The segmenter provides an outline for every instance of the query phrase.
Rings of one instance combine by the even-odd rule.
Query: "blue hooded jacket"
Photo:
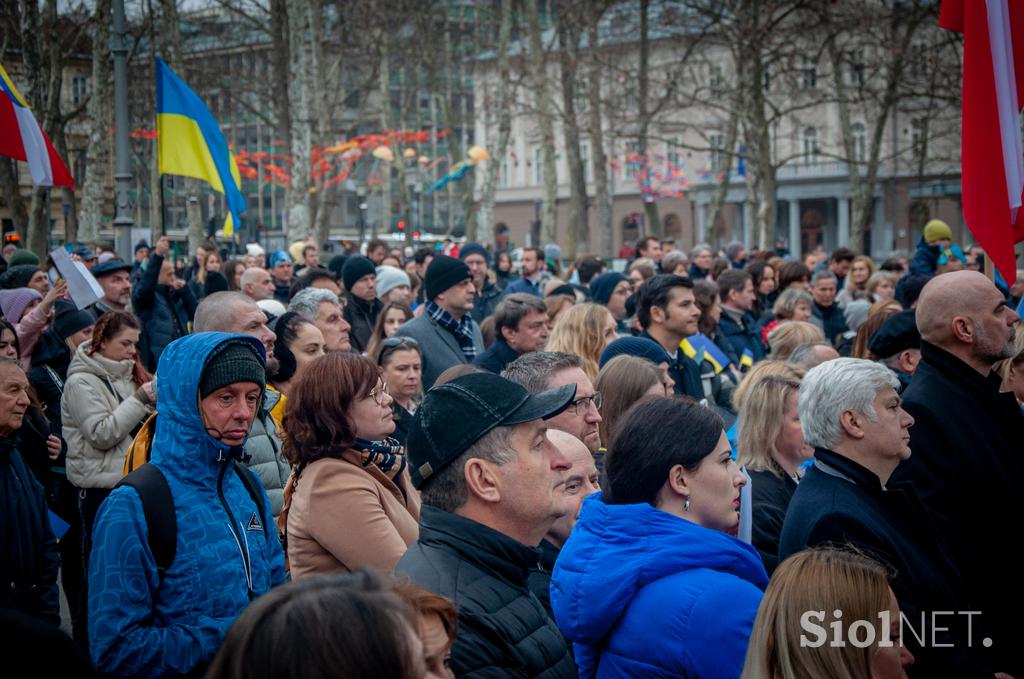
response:
[[[283,550],[272,529],[268,541],[263,526],[273,525],[269,500],[264,500],[265,512],[261,517],[244,484],[230,468],[229,448],[207,433],[198,411],[199,382],[207,360],[216,347],[229,340],[250,342],[262,358],[265,354],[262,344],[254,338],[223,333],[203,333],[184,337],[169,344],[160,358],[157,374],[158,416],[150,460],[164,474],[173,496],[177,525],[176,556],[161,581],[147,539],[148,532],[139,495],[132,487],[117,487],[102,505],[96,519],[89,568],[89,631],[92,660],[103,675],[133,677],[188,674],[203,670],[212,659],[232,623],[251,600],[285,581]],[[241,544],[232,529],[228,508],[241,537]]]
[[[551,600],[554,617],[563,634],[573,643],[580,678],[646,677],[735,678],[740,676],[754,619],[768,579],[757,550],[721,532],[711,530],[645,504],[609,505],[598,492],[584,501],[578,522],[558,558],[552,575]]]

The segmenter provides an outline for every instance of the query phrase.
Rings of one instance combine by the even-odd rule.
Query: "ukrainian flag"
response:
[[[688,346],[692,347],[694,354],[700,353],[703,360],[711,364],[715,370],[715,374],[720,374],[730,363],[728,358],[724,353],[712,340],[702,333],[699,333],[683,340]]]
[[[740,357],[740,365],[741,369],[745,371],[751,367],[752,367],[754,362],[752,350],[748,348],[745,348],[742,353]]]
[[[162,59],[156,58],[156,73],[158,152],[159,173],[186,176],[206,181],[215,190],[225,195],[229,213],[224,225],[224,235],[231,235],[239,222],[239,214],[246,210],[246,201],[240,190],[241,179],[237,164],[217,123],[202,100],[172,71]]]

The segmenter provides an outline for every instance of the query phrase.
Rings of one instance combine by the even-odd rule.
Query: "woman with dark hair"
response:
[[[495,284],[500,290],[504,291],[509,284],[512,273],[512,262],[509,253],[505,251],[499,251],[495,257]]]
[[[382,341],[372,357],[381,370],[381,374],[393,401],[392,408],[395,424],[393,436],[401,445],[405,445],[412,423],[418,401],[422,396],[422,354],[420,346],[414,339],[406,337],[391,337]]]
[[[287,549],[293,578],[298,579],[320,573],[353,571],[366,566],[389,574],[410,545],[418,538],[420,499],[409,478],[404,449],[391,435],[395,428],[391,397],[377,367],[370,358],[333,352],[312,362],[291,393],[284,420],[284,455],[295,469],[286,492],[286,508],[282,516],[287,531]]]
[[[336,677],[351,679],[422,679],[427,676],[422,645],[417,636],[415,617],[407,605],[370,573],[362,572],[349,575],[320,576],[289,583],[274,589],[250,605],[233,624],[206,675],[206,679],[326,679]]]
[[[768,262],[762,259],[756,259],[745,267],[751,275],[753,282],[755,294],[755,302],[751,311],[756,318],[760,318],[764,313],[772,308],[779,293],[776,284],[776,271]]]
[[[413,318],[413,313],[407,304],[396,302],[389,302],[384,305],[379,314],[367,346],[367,355],[373,357],[377,355],[381,344],[385,339],[393,337],[400,325]]]
[[[222,273],[227,281],[228,285],[228,290],[233,291],[241,291],[241,285],[240,279],[246,268],[243,262],[233,259],[224,263]]]
[[[733,537],[738,531],[740,492],[746,480],[732,459],[730,446],[717,413],[690,400],[655,399],[637,404],[623,417],[606,456],[604,494],[593,494],[585,500],[577,524],[559,556],[552,576],[551,601],[556,622],[574,647],[580,676],[619,676],[739,677],[748,639],[768,579],[757,550]]]
[[[294,312],[287,312],[278,318],[274,326],[276,337],[273,351],[278,365],[270,376],[268,387],[281,394],[277,403],[271,410],[271,415],[280,431],[286,407],[286,402],[294,385],[308,365],[325,353],[325,341],[322,333],[313,322],[301,315]]]

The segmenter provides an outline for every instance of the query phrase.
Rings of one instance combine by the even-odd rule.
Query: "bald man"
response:
[[[562,547],[567,540],[577,520],[584,497],[600,490],[598,474],[594,458],[587,445],[574,435],[560,430],[547,429],[547,437],[572,465],[565,473],[566,479],[563,492],[570,511],[555,522],[539,546],[540,556],[538,563],[529,573],[528,587],[551,614],[550,595],[549,591],[551,572]]]
[[[1024,631],[1024,619],[1015,608],[1024,598],[1024,584],[1016,560],[1008,558],[1007,541],[1018,535],[1021,512],[1021,481],[1024,476],[1024,418],[1012,393],[999,393],[1000,379],[991,371],[995,362],[1013,355],[1014,323],[1020,320],[993,283],[981,273],[965,270],[935,276],[924,288],[917,304],[916,322],[922,338],[920,363],[903,396],[903,407],[916,419],[910,430],[911,458],[897,469],[891,481],[911,481],[948,548],[946,553],[961,576],[953,583],[966,610],[982,611],[974,620],[975,651],[980,649],[993,670],[1024,677],[1019,639]],[[979,645],[987,636],[993,643]]]

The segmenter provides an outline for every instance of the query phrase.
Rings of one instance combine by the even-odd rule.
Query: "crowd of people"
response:
[[[168,239],[136,244],[131,262],[104,248],[74,247],[70,253],[98,282],[103,298],[80,309],[53,267],[26,250],[9,248],[0,265],[0,632],[20,649],[47,648],[34,666],[87,676],[326,677],[683,677],[760,679],[1024,676],[1014,639],[1023,631],[1013,606],[1023,592],[1003,540],[1019,504],[1024,416],[1024,332],[1019,332],[1024,270],[1013,287],[982,273],[984,252],[954,244],[948,225],[932,219],[913,257],[897,253],[881,262],[843,247],[798,258],[786,251],[698,245],[688,253],[650,236],[622,249],[626,265],[612,267],[595,254],[565,260],[558,245],[521,249],[518,259],[475,242],[403,250],[376,239],[329,258],[311,241],[268,253],[255,242],[235,254],[212,242],[176,262]]]

